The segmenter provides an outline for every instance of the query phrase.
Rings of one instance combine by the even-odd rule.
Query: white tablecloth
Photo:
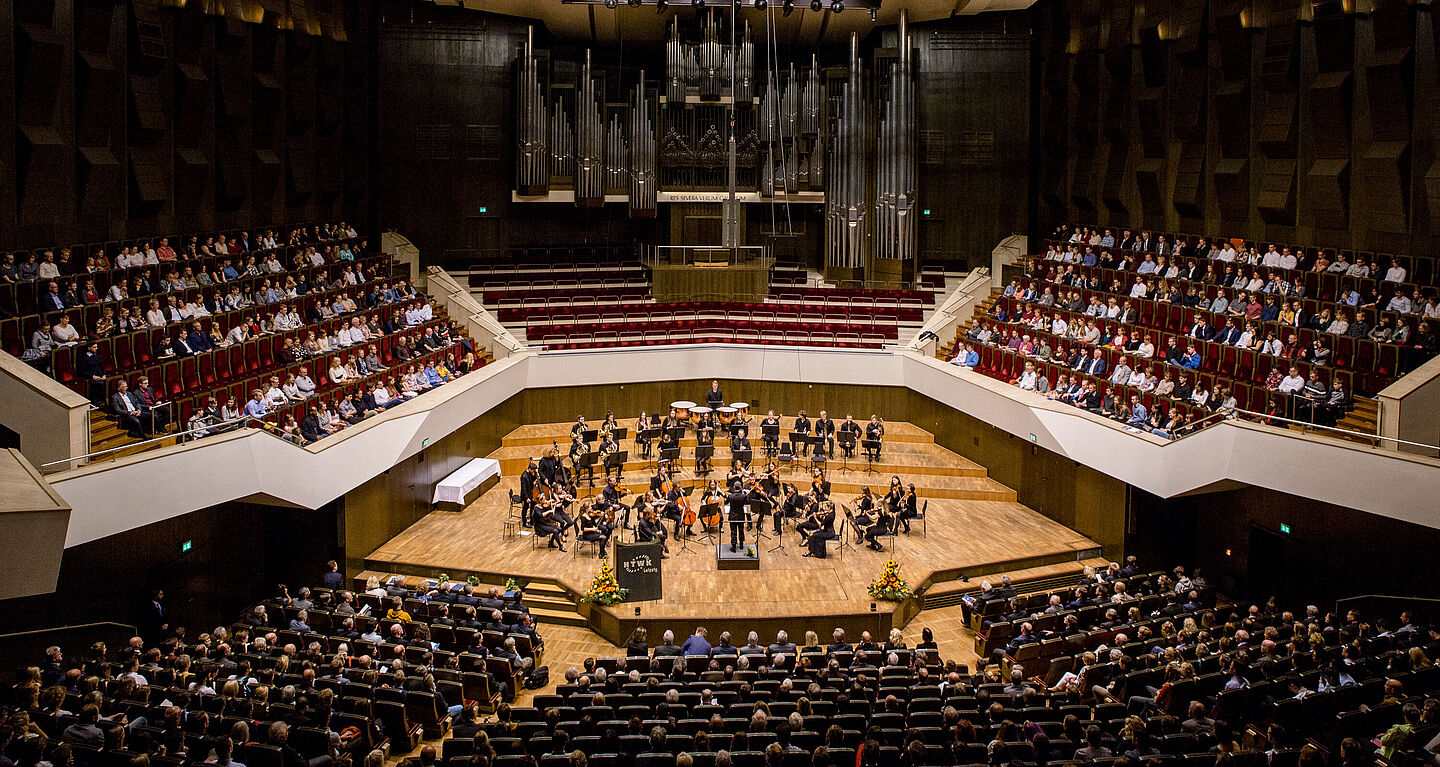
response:
[[[437,484],[432,503],[447,502],[463,504],[465,495],[490,478],[500,476],[500,465],[498,461],[486,458],[475,458]]]

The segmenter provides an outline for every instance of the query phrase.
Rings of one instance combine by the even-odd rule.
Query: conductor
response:
[[[713,409],[721,407],[726,404],[718,381],[712,381],[710,389],[707,391],[705,399],[707,406]]]
[[[738,481],[731,484],[730,490],[726,499],[728,506],[728,518],[730,526],[730,550],[733,554],[745,546],[746,510],[746,505],[753,500],[753,494],[744,490]]]

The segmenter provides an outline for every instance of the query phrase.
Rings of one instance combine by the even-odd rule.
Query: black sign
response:
[[[660,542],[615,544],[615,572],[617,581],[621,587],[628,589],[627,602],[657,600],[662,597],[662,581],[661,566],[662,546]]]

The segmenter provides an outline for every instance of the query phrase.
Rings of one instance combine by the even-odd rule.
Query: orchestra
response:
[[[598,462],[603,463],[620,452],[623,433],[612,411],[607,411],[597,430],[591,431],[583,414],[571,426],[570,462],[562,461],[559,446],[552,442],[537,460],[530,460],[519,478],[521,524],[548,541],[548,547],[565,551],[572,528],[577,540],[595,541],[603,556],[618,530],[634,529],[636,541],[658,541],[667,556],[669,539],[696,535],[696,521],[707,535],[729,523],[729,547],[736,552],[746,548],[746,535],[752,526],[764,536],[762,525],[769,515],[774,535],[783,535],[787,519],[793,522],[807,557],[826,557],[825,542],[837,539],[836,524],[840,509],[832,495],[832,484],[819,467],[814,470],[808,490],[781,480],[781,467],[771,459],[763,470],[752,470],[749,458],[752,448],[744,415],[747,404],[734,409],[714,404],[687,414],[672,406],[664,418],[641,411],[635,423],[635,445],[641,457],[650,457],[653,440],[643,433],[659,425],[659,455],[680,449],[680,436],[689,426],[695,428],[697,473],[710,472],[717,431],[728,416],[734,429],[728,445],[733,460],[725,479],[708,479],[692,500],[687,489],[674,480],[680,464],[672,458],[650,462],[655,470],[647,489],[627,505],[620,464],[605,467],[605,484],[598,494],[591,490],[570,516],[577,501],[574,479],[591,450],[587,438],[598,435]],[[866,487],[843,510],[859,541],[875,551],[884,551],[880,538],[910,531],[910,521],[919,517],[915,486],[894,475],[881,495]],[[862,427],[849,412],[838,426],[824,409],[813,423],[803,409],[794,419],[792,432],[822,438],[792,445],[799,456],[813,443],[816,456],[834,455],[838,446],[849,458],[862,438],[868,459],[877,461],[886,427],[876,414]],[[761,420],[763,445],[768,453],[778,446],[784,424],[773,409]],[[706,403],[724,403],[717,381],[706,392]]]

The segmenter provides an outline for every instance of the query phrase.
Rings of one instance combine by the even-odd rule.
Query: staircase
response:
[[[588,627],[584,617],[579,614],[576,597],[564,588],[551,581],[534,580],[528,582],[518,579],[524,592],[524,603],[538,624]],[[405,584],[413,589],[419,588],[425,579],[435,577],[437,573],[399,564],[395,569],[380,569],[384,563],[367,561],[372,567],[361,572],[353,580],[358,586],[373,576],[384,582],[394,575],[404,576]],[[504,586],[504,580],[479,574],[480,581],[475,587],[480,594],[491,585]],[[468,578],[472,573],[451,570],[446,573],[459,581]]]
[[[1359,396],[1354,396],[1353,401],[1353,409],[1337,422],[1337,428],[1368,434],[1378,434],[1378,414],[1379,406],[1378,399]],[[1378,445],[1380,440],[1368,439],[1359,436],[1326,432],[1328,435],[1368,445]]]
[[[988,297],[981,300],[976,306],[971,318],[989,316],[998,300],[1003,294],[1003,288],[995,288]],[[968,325],[957,327],[955,337],[947,344],[937,345],[936,357],[943,361],[947,361],[953,357],[956,348]]]

